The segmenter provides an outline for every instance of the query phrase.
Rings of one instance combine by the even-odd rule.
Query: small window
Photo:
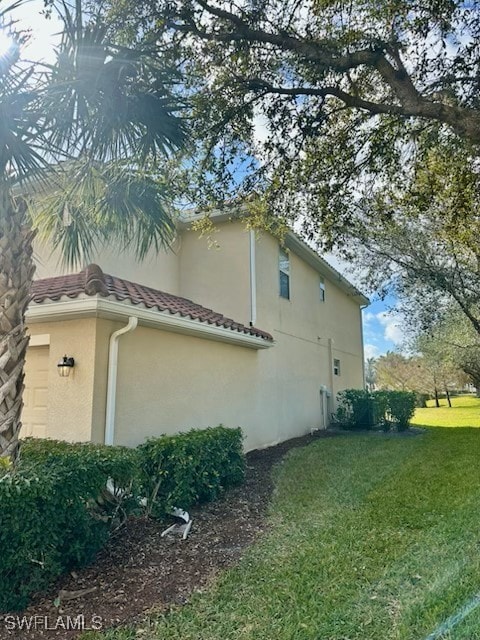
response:
[[[319,284],[320,297],[320,301],[323,302],[325,301],[325,282],[323,278],[321,278]]]
[[[340,376],[341,372],[341,364],[339,359],[334,359],[333,362],[333,369],[334,375],[339,376]]]
[[[290,287],[289,282],[290,278],[289,255],[284,251],[280,249],[279,258],[279,272],[280,296],[286,299],[290,299]]]

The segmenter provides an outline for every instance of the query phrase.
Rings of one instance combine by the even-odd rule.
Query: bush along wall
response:
[[[12,472],[6,472],[0,479],[0,607],[1,611],[25,607],[31,593],[42,589],[63,572],[89,563],[105,542],[118,509],[115,499],[105,500],[107,482],[111,477],[120,484],[131,484],[136,474],[136,464],[130,451],[117,448],[108,449],[86,445],[67,445],[53,441],[31,442],[24,446],[19,467]]]
[[[147,510],[157,515],[162,515],[173,507],[188,509],[194,504],[214,499],[226,488],[242,482],[244,478],[245,466],[242,442],[244,438],[240,429],[232,429],[220,426],[203,430],[197,430],[159,438],[152,438],[138,447],[142,476],[141,491],[147,498]]]
[[[415,393],[407,391],[377,391],[371,392],[364,390],[349,389],[341,391],[337,395],[338,406],[335,416],[335,422],[341,427],[350,430],[369,429],[380,427],[387,431],[394,426],[399,431],[406,430],[415,410],[416,397]]]
[[[89,444],[76,444],[47,440],[28,439],[22,443],[19,463],[15,469],[0,468],[0,611],[18,610],[26,605],[31,594],[46,587],[63,572],[89,563],[108,538],[109,532],[131,514],[139,511],[142,496],[147,498],[147,510],[161,516],[173,506],[188,508],[198,502],[213,499],[224,489],[243,480],[245,470],[241,430],[219,427],[152,439],[136,449]]]

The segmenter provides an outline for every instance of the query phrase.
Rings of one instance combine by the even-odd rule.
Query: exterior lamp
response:
[[[70,374],[70,370],[75,366],[75,362],[73,357],[68,357],[65,354],[62,359],[58,362],[57,367],[58,372],[61,377],[68,377]]]

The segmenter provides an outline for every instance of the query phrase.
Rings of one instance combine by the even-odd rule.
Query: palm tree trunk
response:
[[[32,256],[33,252],[32,245],[34,233],[25,223],[25,208],[23,202],[15,202],[8,184],[4,180],[0,184],[0,457],[10,457],[15,460],[18,453],[18,441],[21,424],[21,413],[23,405],[24,375],[23,371],[29,338],[26,333],[25,313],[29,303],[31,286],[35,268]]]

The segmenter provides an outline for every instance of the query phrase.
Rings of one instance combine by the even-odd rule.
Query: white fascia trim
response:
[[[27,311],[26,316],[27,324],[52,321],[61,321],[84,318],[92,316],[115,320],[124,319],[133,315],[137,317],[140,325],[236,345],[258,350],[273,347],[273,342],[229,329],[179,316],[118,301],[97,297],[90,297],[56,302],[46,302],[39,304],[32,304]]]
[[[369,299],[365,296],[350,282],[292,231],[288,231],[285,240],[285,245],[321,274],[338,286],[342,290],[349,295],[360,305],[368,306],[370,303]]]

